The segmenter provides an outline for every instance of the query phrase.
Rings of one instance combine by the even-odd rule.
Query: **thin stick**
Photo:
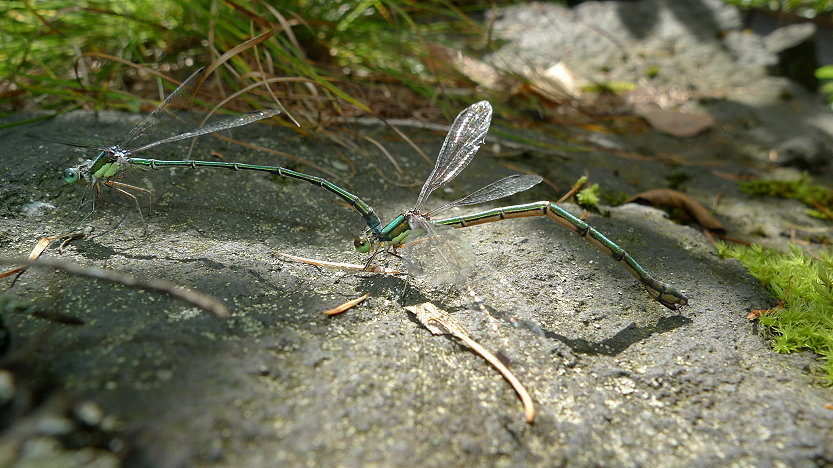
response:
[[[523,385],[505,365],[493,354],[487,349],[469,337],[465,327],[450,315],[438,308],[433,303],[424,303],[413,306],[408,306],[404,308],[414,314],[420,322],[434,334],[450,334],[459,339],[498,370],[514,389],[521,400],[524,410],[526,423],[533,424],[535,417],[535,408],[531,397]]]
[[[390,153],[383,145],[376,140],[368,136],[364,135],[358,135],[368,141],[379,149],[388,159],[399,174],[404,174],[404,171],[400,167],[393,156]]]
[[[356,306],[362,302],[370,296],[370,293],[366,293],[360,297],[346,302],[338,306],[328,310],[322,313],[328,316],[332,316],[340,314]]]
[[[376,273],[391,274],[393,275],[402,274],[403,272],[397,270],[379,266],[368,266],[355,264],[332,262],[325,261],[300,257],[280,252],[275,252],[279,255],[304,263],[317,266],[348,271],[354,271]]]
[[[585,176],[580,178],[572,188],[555,203],[561,203],[575,195],[587,182],[587,177]]]
[[[55,237],[45,237],[40,239],[29,255],[28,260],[32,261],[37,259],[51,242]],[[6,277],[16,273],[22,273],[26,268],[26,266],[21,266],[9,270],[0,274],[0,278]]]
[[[386,125],[396,133],[418,153],[429,165],[433,165],[434,163],[433,159],[431,158],[417,145],[403,132],[397,127],[389,124],[386,120],[382,120]]]
[[[139,289],[153,290],[165,293],[191,303],[221,318],[229,317],[228,309],[220,300],[199,291],[178,285],[170,281],[159,279],[144,280],[124,273],[92,266],[85,266],[65,261],[53,259],[25,260],[0,256],[0,264],[22,264],[27,267],[55,268],[74,275],[99,279]]]

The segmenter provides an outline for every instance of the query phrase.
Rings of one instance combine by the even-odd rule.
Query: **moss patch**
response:
[[[809,207],[808,214],[818,218],[829,218],[833,208],[833,190],[821,185],[813,183],[809,176],[805,172],[800,179],[790,181],[772,180],[758,180],[739,183],[739,187],[742,192],[752,195],[765,196],[773,196],[785,198],[791,198],[799,200]]]
[[[810,350],[820,354],[824,360],[825,384],[833,385],[833,250],[821,251],[819,258],[811,257],[795,246],[787,254],[754,245],[750,247],[718,243],[717,248],[719,256],[735,258],[742,262],[749,270],[779,301],[779,306],[762,314],[758,321],[772,332],[773,348],[780,353]]]

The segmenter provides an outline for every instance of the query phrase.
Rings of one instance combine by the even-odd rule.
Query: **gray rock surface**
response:
[[[175,282],[205,291],[227,302],[233,317],[223,321],[167,296],[46,270],[29,270],[6,293],[36,309],[83,319],[83,326],[39,319],[23,306],[3,314],[9,341],[1,383],[7,428],[0,439],[0,460],[23,464],[169,466],[533,466],[824,465],[833,461],[833,390],[817,385],[817,359],[808,353],[786,356],[773,353],[758,327],[744,319],[749,310],[774,306],[771,298],[738,262],[720,259],[698,228],[674,224],[659,210],[642,206],[604,207],[609,216],[593,215],[588,221],[626,249],[649,271],[687,292],[691,306],[675,313],[654,302],[619,265],[548,219],[515,220],[455,231],[472,250],[478,271],[467,284],[473,292],[439,290],[405,277],[336,272],[285,260],[277,252],[334,261],[363,262],[350,243],[363,227],[361,218],[318,187],[273,176],[201,168],[129,172],[123,181],[155,189],[147,230],[131,202],[105,193],[88,221],[89,236],[45,255]],[[633,193],[683,180],[680,188],[714,210],[733,235],[784,247],[789,223],[811,225],[797,201],[748,198],[723,173],[764,174],[769,149],[813,126],[819,145],[827,146],[832,122],[821,106],[784,79],[768,78],[734,91],[735,75],[713,85],[733,92],[729,97],[698,104],[720,123],[713,131],[684,141],[652,132],[607,135],[616,151],[587,146],[562,156],[533,150],[509,159],[514,166],[543,175],[560,188],[540,186],[507,200],[505,204],[557,199],[585,170],[610,193]],[[19,129],[0,130],[0,253],[23,258],[42,235],[60,233],[76,218],[81,189],[64,185],[59,175],[83,153],[25,137]],[[333,181],[360,195],[387,220],[413,203],[430,166],[384,127],[357,128],[385,144],[406,172],[402,177],[372,148],[346,157],[359,170],[351,176],[339,145],[264,126],[236,129],[233,137],[295,154],[338,175]],[[525,425],[516,395],[491,367],[452,339],[431,336],[401,306],[433,301],[463,322],[476,340],[500,355],[526,385],[538,407],[536,424]],[[115,139],[138,121],[135,115],[76,112],[26,128],[58,139],[89,135]],[[434,195],[435,207],[512,172],[491,151],[491,138],[472,164],[449,188]],[[281,165],[312,173],[308,167],[205,138],[192,156],[206,159],[213,150],[226,160]],[[428,154],[436,154],[444,135],[420,130],[404,129]],[[371,298],[343,315],[327,318],[321,312],[369,291]],[[161,159],[182,159],[186,148],[166,145],[151,155]],[[568,128],[578,141],[600,141],[585,131]]]
[[[800,83],[810,90],[816,90],[818,86],[818,80],[815,75],[815,70],[820,66],[816,60],[816,51],[815,36],[818,28],[812,23],[806,23],[786,26],[775,30],[764,39],[767,49],[778,56],[778,64],[770,71],[774,74],[788,77]]]

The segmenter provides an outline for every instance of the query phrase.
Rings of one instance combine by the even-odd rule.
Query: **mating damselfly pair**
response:
[[[433,262],[442,263],[441,268],[432,268],[432,272],[451,272],[448,282],[458,281],[468,270],[468,266],[456,263],[454,252],[443,244],[436,228],[444,226],[460,228],[522,217],[547,216],[584,238],[624,266],[659,303],[673,310],[687,304],[687,298],[675,288],[656,279],[636,262],[627,252],[588,224],[552,202],[546,201],[496,208],[468,215],[437,219],[437,214],[453,207],[483,203],[505,197],[528,189],[541,181],[540,177],[532,175],[515,175],[507,177],[432,211],[426,212],[423,208],[430,194],[451,181],[470,163],[484,140],[491,122],[492,106],[486,101],[478,102],[463,110],[454,121],[439,153],[433,170],[424,184],[413,208],[383,225],[373,208],[358,197],[325,179],[280,167],[220,161],[144,159],[133,156],[162,144],[186,139],[244,125],[277,115],[281,110],[258,111],[222,120],[213,124],[140,146],[130,147],[135,140],[155,128],[172,103],[183,98],[203,71],[199,70],[185,81],[156,109],[130,131],[118,145],[96,147],[100,155],[64,171],[64,179],[70,183],[83,182],[92,193],[92,212],[96,195],[103,184],[136,199],[126,190],[139,188],[113,180],[126,166],[133,165],[156,169],[166,167],[208,167],[265,172],[300,180],[316,185],[338,196],[361,214],[369,228],[365,234],[355,239],[354,246],[361,253],[372,253],[371,260],[378,254],[384,252],[392,253],[419,237],[426,241],[414,249],[436,249]],[[432,260],[425,262],[408,261],[409,256],[404,256],[410,273],[423,273]]]

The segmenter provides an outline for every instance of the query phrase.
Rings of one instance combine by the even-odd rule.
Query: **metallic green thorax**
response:
[[[377,241],[391,244],[396,247],[404,244],[411,231],[407,216],[404,213],[399,215],[386,225],[376,237]]]
[[[69,168],[64,171],[64,180],[68,183],[73,184],[82,180],[86,182],[95,184],[100,179],[113,177],[119,170],[119,159],[110,157],[109,153],[103,152],[93,160],[86,160],[74,168]]]
[[[104,151],[98,155],[98,156],[92,163],[87,172],[95,179],[98,179],[104,177],[111,177],[118,172],[118,163],[107,155]]]

